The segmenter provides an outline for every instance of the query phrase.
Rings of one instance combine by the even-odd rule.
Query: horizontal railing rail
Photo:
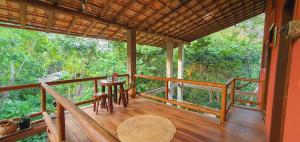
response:
[[[141,92],[141,96],[146,98],[155,100],[167,103],[176,105],[182,107],[190,109],[196,111],[208,113],[213,114],[219,117],[220,117],[220,119],[221,123],[225,122],[226,116],[226,104],[227,92],[227,88],[225,84],[216,83],[208,82],[204,82],[189,80],[180,79],[172,78],[156,77],[152,76],[140,75],[134,75],[135,80],[136,79],[138,78],[154,80],[163,81],[165,82],[165,98],[158,97],[150,94]],[[203,106],[197,105],[191,103],[185,102],[177,102],[179,101],[169,99],[168,94],[169,96],[169,92],[168,85],[169,87],[169,82],[176,83],[178,83],[182,85],[185,84],[189,84],[203,86],[207,86],[211,87],[220,88],[222,91],[221,107],[220,110]]]

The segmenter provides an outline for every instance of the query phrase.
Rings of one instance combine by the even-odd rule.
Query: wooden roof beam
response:
[[[115,16],[115,18],[117,21],[120,17],[121,16],[125,13],[124,12],[130,8],[136,0],[130,0],[126,5],[118,14],[118,15]]]
[[[49,32],[52,28],[54,24],[54,18],[55,12],[53,11],[48,11],[48,16],[47,23],[46,32]]]
[[[137,32],[139,32],[149,34],[155,36],[156,36],[167,39],[171,39],[176,42],[187,42],[180,39],[170,37],[165,35],[159,34],[154,33],[149,31],[137,29],[136,28],[138,27],[131,27],[127,25],[122,23],[118,23],[112,20],[106,19],[102,17],[98,17],[98,16],[86,13],[81,12],[77,10],[71,9],[64,7],[59,6],[45,2],[41,1],[31,0],[7,0],[17,3],[26,3],[26,4],[34,7],[38,7],[47,10],[54,10],[60,13],[65,13],[71,15],[75,15],[84,19],[94,20],[100,23],[106,24],[110,24],[110,25],[123,28],[128,30],[129,29],[136,29],[136,31]]]
[[[85,37],[86,37],[86,36],[93,28],[97,23],[96,21],[92,21],[88,28],[87,29],[83,34],[82,36]]]
[[[20,26],[21,28],[25,28],[26,24],[26,9],[27,5],[24,3],[19,3],[20,11]]]
[[[67,33],[65,34],[69,35],[71,33],[72,29],[76,22],[78,18],[77,16],[73,16],[73,18],[67,30]]]

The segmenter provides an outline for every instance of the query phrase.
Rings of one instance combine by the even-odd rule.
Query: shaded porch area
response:
[[[219,142],[217,141],[230,142],[234,141],[249,142],[261,142],[265,140],[265,131],[263,119],[261,112],[255,110],[242,108],[234,106],[233,105],[229,111],[227,120],[224,125],[220,125],[217,120],[211,119],[192,112],[181,109],[146,99],[142,97],[136,97],[138,98],[131,99],[127,108],[118,105],[114,105],[114,113],[109,113],[104,109],[99,110],[99,114],[97,116],[93,110],[93,106],[88,106],[81,109],[86,113],[102,127],[118,139],[117,130],[120,123],[129,118],[134,116],[146,114],[150,114],[164,117],[172,121],[176,128],[176,134],[172,141],[180,141],[185,142],[192,141]],[[70,114],[65,114],[66,130],[66,141],[83,142],[91,141],[84,133],[80,127]]]

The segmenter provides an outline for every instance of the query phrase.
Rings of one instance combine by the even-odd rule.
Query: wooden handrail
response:
[[[44,82],[47,83],[49,85],[56,85],[65,84],[81,82],[91,81],[96,80],[105,79],[108,77],[106,76],[100,76],[102,77],[97,77],[81,78],[77,79],[63,80],[56,81]],[[32,84],[28,84],[18,85],[10,86],[0,87],[0,92],[16,90],[19,90],[33,88],[39,88],[41,87],[41,83],[36,83]],[[119,77],[125,77],[130,75],[127,74],[123,74],[119,75]]]
[[[221,88],[224,87],[224,84],[218,83],[206,82],[202,82],[190,80],[178,79],[174,78],[170,78],[156,77],[152,76],[140,75],[136,75],[138,74],[134,75],[137,78],[151,79],[154,80],[166,81],[170,81],[175,83],[177,82],[181,83],[185,83],[199,85],[208,86],[217,87]]]
[[[113,135],[108,132],[103,128],[99,125],[98,125],[96,121],[94,120],[80,109],[77,106],[67,99],[59,94],[51,87],[45,83],[41,83],[42,87],[45,88],[46,91],[54,97],[56,101],[64,107],[64,109],[68,111],[74,120],[76,120],[79,125],[83,130],[83,131],[92,141],[97,142],[110,141],[108,142],[118,141]]]

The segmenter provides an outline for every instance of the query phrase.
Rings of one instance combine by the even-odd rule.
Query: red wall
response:
[[[298,40],[293,43],[292,54],[290,76],[288,80],[289,81],[287,105],[286,108],[286,113],[284,127],[284,131],[283,138],[284,142],[291,142],[300,141],[300,110],[299,112],[300,106],[300,40]],[[271,126],[272,108],[273,99],[276,74],[276,70],[278,57],[278,41],[280,37],[280,33],[277,32],[277,43],[275,48],[272,48],[272,52],[270,66],[270,75],[267,93],[266,110],[266,121],[265,119],[267,137],[267,141],[269,141],[270,131]],[[269,38],[269,30],[273,22],[275,26],[278,26],[278,29],[281,29],[281,21],[282,11],[285,0],[276,0],[275,9],[272,10],[272,0],[267,0],[266,9],[265,33],[264,38],[264,47],[263,54],[262,63],[264,63],[265,53],[264,53],[267,47],[265,43],[267,43]],[[295,14],[295,18],[300,20],[300,0],[296,0]],[[265,79],[265,68],[262,67],[260,77],[261,81]],[[262,91],[259,92],[262,93]]]
[[[265,126],[266,124],[267,141],[269,141],[270,131],[271,125],[272,109],[272,105],[274,93],[275,80],[277,63],[278,57],[278,47],[274,47],[273,46],[272,51],[270,66],[270,71],[268,88],[267,93],[266,109]],[[279,27],[276,29],[280,29],[281,11],[282,7],[279,6],[284,4],[282,4],[284,0],[277,0],[275,6],[276,7],[272,9],[272,0],[267,0],[266,9],[266,15],[265,28],[264,43],[267,43],[269,38],[269,30],[273,24]],[[260,79],[264,81],[266,75],[261,72]],[[279,46],[278,41],[280,34],[279,35],[277,31],[277,40],[276,46]],[[268,44],[264,44],[264,48],[271,48],[266,45]],[[265,60],[265,53],[263,53],[263,59],[261,60]],[[262,71],[266,70],[262,68]],[[263,50],[266,51],[266,49]]]
[[[300,136],[299,138],[300,132],[300,110],[299,112],[300,106],[300,38],[293,43],[291,65],[290,77],[289,81],[288,94],[285,119],[284,130],[283,141],[286,142],[291,142],[300,141]],[[300,8],[299,4],[300,4],[299,0],[296,2],[295,15],[295,19],[300,20]]]

